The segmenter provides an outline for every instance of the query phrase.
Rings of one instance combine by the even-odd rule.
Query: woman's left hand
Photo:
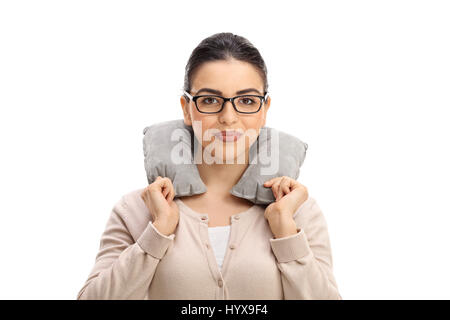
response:
[[[264,187],[271,187],[276,201],[267,206],[264,216],[268,221],[272,232],[276,238],[286,237],[297,233],[297,227],[293,217],[294,214],[300,206],[302,204],[308,199],[308,192],[306,187],[290,177],[283,176],[270,179],[264,183]]]

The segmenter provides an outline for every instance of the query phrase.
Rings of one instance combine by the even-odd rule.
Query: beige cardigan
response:
[[[166,236],[158,232],[152,223],[151,216],[140,195],[144,188],[125,194],[114,206],[101,239],[100,246],[93,269],[78,294],[77,299],[258,299],[341,299],[332,270],[332,256],[326,222],[322,212],[315,200],[310,197],[303,203],[294,216],[299,232],[289,237],[274,239],[267,221],[264,217],[264,206],[256,205],[247,210],[232,216],[229,243],[221,271],[218,265],[212,248],[209,242],[208,225],[208,214],[195,212],[179,199],[174,198],[180,210],[180,219],[174,234]]]

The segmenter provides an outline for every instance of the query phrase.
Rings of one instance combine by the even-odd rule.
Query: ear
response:
[[[190,108],[190,104],[187,100],[185,96],[181,96],[180,99],[181,106],[183,111],[184,121],[185,124],[189,126],[192,126],[192,121],[189,110]]]
[[[267,113],[270,107],[271,99],[269,95],[267,99],[267,100],[264,105],[263,108],[263,122],[262,127],[265,126],[266,122]]]

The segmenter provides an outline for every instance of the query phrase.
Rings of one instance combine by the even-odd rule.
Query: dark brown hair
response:
[[[184,88],[189,93],[191,89],[191,82],[194,74],[200,65],[206,62],[218,60],[226,60],[231,58],[252,64],[258,71],[262,78],[264,86],[264,94],[268,91],[267,69],[264,61],[258,50],[246,38],[227,32],[222,33],[217,33],[201,41],[199,45],[192,52],[185,69]],[[189,100],[188,96],[184,95],[188,102]]]

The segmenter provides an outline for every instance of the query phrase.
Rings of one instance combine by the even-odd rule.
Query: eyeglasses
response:
[[[187,91],[183,91],[189,98],[193,100],[197,109],[201,113],[211,114],[220,113],[223,109],[226,101],[230,101],[235,109],[238,113],[249,114],[257,113],[261,108],[262,104],[267,101],[268,92],[265,92],[265,96],[253,95],[241,95],[230,98],[226,98],[221,96],[215,95],[202,95],[194,96],[190,95]]]

